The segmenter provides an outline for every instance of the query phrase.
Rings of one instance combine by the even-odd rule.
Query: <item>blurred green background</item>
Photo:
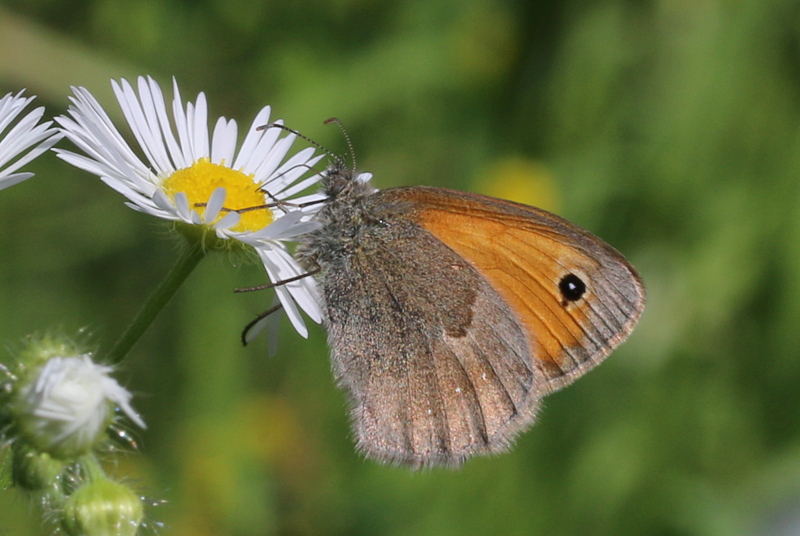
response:
[[[53,115],[65,112],[70,85],[84,85],[118,115],[108,79],[150,73],[167,89],[174,75],[187,99],[206,91],[212,116],[234,117],[245,127],[266,103],[291,126],[339,153],[347,150],[340,131],[322,120],[339,116],[352,138],[359,169],[374,172],[376,186],[428,184],[512,197],[556,211],[608,240],[637,266],[648,288],[649,303],[638,329],[602,367],[546,401],[538,423],[506,455],[470,461],[460,470],[408,471],[367,462],[354,453],[343,395],[333,386],[322,328],[303,341],[285,322],[278,353],[269,359],[264,338],[247,348],[239,346],[239,330],[272,299],[261,294],[233,295],[232,289],[265,281],[258,265],[233,266],[221,256],[203,263],[123,364],[117,377],[135,393],[134,403],[150,427],[139,434],[141,452],[112,461],[112,470],[157,504],[147,516],[163,535],[630,535],[800,535],[800,4],[795,0],[519,0],[355,0],[288,2],[229,0],[2,0],[0,4],[0,94],[25,88]],[[26,334],[55,329],[107,350],[177,258],[177,246],[162,223],[131,210],[102,182],[47,155],[29,167],[38,177],[0,193],[0,342],[13,350]],[[48,534],[30,504],[14,490],[0,491],[0,535],[12,536]]]

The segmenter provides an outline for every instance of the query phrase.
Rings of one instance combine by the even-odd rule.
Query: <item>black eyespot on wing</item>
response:
[[[573,302],[578,300],[586,293],[586,285],[579,277],[571,273],[564,276],[559,283],[559,288],[566,304],[566,302]]]

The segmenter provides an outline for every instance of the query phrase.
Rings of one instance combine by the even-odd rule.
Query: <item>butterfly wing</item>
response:
[[[321,282],[327,313],[326,324],[335,377],[349,395],[357,446],[370,457],[416,467],[440,464],[454,465],[475,454],[506,449],[515,434],[533,421],[539,398],[534,386],[541,381],[531,364],[526,337],[506,303],[467,261],[411,221],[389,217],[387,224],[362,228],[358,246],[325,268]]]
[[[509,306],[526,335],[533,367],[541,371],[546,383],[544,390],[549,392],[567,385],[599,363],[629,335],[644,309],[645,293],[639,276],[622,255],[603,241],[560,217],[533,207],[490,197],[438,188],[412,187],[390,189],[379,192],[383,206],[395,206],[472,265]]]
[[[335,377],[349,395],[358,447],[372,458],[415,466],[459,463],[473,455],[507,449],[515,434],[532,423],[541,397],[573,381],[603,359],[630,334],[644,307],[644,290],[636,273],[620,254],[599,239],[560,218],[535,208],[493,198],[436,188],[414,187],[390,189],[354,199],[345,208],[328,207],[326,224],[305,246],[305,254],[323,266],[320,281],[326,307],[326,324]]]

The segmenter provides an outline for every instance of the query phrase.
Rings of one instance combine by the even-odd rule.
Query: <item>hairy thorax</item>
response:
[[[299,261],[309,270],[319,267],[324,272],[346,262],[358,249],[364,241],[364,236],[372,233],[375,229],[388,225],[369,198],[376,191],[371,185],[352,178],[348,172],[333,169],[322,182],[322,188],[328,197],[325,205],[315,217],[322,224],[321,228],[306,235],[298,247],[296,255]]]

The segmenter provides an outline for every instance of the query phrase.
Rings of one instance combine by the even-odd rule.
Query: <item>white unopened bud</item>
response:
[[[105,430],[113,417],[115,405],[119,407],[139,426],[144,427],[144,423],[130,405],[131,394],[110,377],[111,367],[94,363],[87,354],[74,357],[53,356],[48,359],[38,370],[34,370],[17,388],[13,398],[14,418],[20,437],[40,450],[60,459],[76,457],[88,452],[105,437]]]

